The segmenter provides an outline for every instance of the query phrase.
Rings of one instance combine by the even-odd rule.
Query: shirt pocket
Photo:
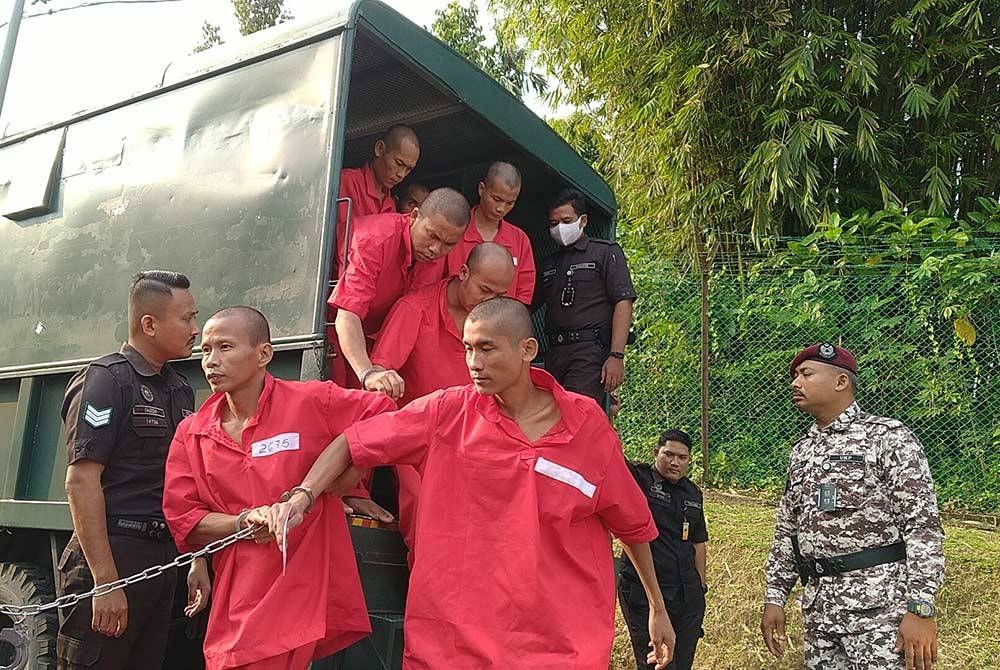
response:
[[[132,416],[130,419],[131,430],[139,437],[145,439],[154,439],[166,437],[169,429],[168,422],[164,419],[156,417],[140,416]]]
[[[539,456],[532,466],[538,499],[538,513],[540,522],[544,525],[569,525],[577,522],[590,515],[595,505],[596,487],[585,474]]]
[[[583,285],[589,286],[600,279],[599,265],[594,262],[579,262],[569,266],[570,277],[573,283]]]
[[[818,508],[825,512],[835,512],[841,510],[857,510],[863,508],[873,493],[871,483],[868,477],[868,465],[863,454],[829,454],[822,462],[820,467],[821,473],[816,491]],[[832,505],[828,502],[831,489],[835,497]],[[822,504],[824,495],[827,497],[827,504]],[[824,486],[828,487],[824,493]]]

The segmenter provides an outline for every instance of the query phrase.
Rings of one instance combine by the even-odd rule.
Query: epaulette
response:
[[[590,242],[600,243],[606,245],[617,245],[617,242],[613,240],[609,240],[601,238],[590,238]]]
[[[128,362],[125,356],[119,352],[116,352],[102,357],[92,362],[91,365],[95,365],[100,367],[109,368],[115,365]]]
[[[896,429],[905,428],[905,424],[896,419],[888,417],[883,417],[869,414],[865,416],[863,420],[865,423],[884,426],[890,429]]]

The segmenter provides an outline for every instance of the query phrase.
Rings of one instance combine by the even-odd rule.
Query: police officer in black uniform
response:
[[[702,627],[705,612],[706,574],[706,543],[708,539],[701,490],[685,476],[690,462],[690,437],[682,431],[670,430],[662,434],[655,452],[654,464],[630,463],[629,468],[648,500],[660,536],[650,544],[657,577],[672,625],[676,634],[675,657],[667,667],[671,670],[691,670],[697,643],[703,634]],[[627,557],[623,556],[619,578],[619,600],[629,631],[637,666],[641,670],[652,667],[647,661],[649,651],[648,608],[644,591],[635,569]]]
[[[549,347],[545,354],[545,367],[565,388],[591,397],[603,404],[604,394],[613,392],[624,380],[624,359],[632,318],[632,305],[636,298],[625,256],[620,246],[613,242],[588,237],[584,231],[588,221],[585,197],[578,191],[566,188],[548,204],[550,235],[563,248],[544,259],[538,268],[535,307],[546,306],[545,326]]]
[[[168,271],[145,271],[133,277],[128,300],[129,337],[119,352],[100,358],[75,375],[67,386],[62,412],[68,451],[66,488],[75,530],[58,564],[60,591],[65,594],[87,592],[96,584],[112,582],[174,559],[177,552],[162,515],[162,496],[166,455],[178,423],[194,409],[194,393],[186,381],[166,361],[190,356],[198,331],[195,305],[186,276]],[[176,570],[156,578],[82,602],[66,610],[57,641],[58,668],[107,670],[130,669],[158,670],[162,666],[176,584]],[[193,564],[188,576],[190,615],[206,604],[209,588],[206,562],[201,558]]]

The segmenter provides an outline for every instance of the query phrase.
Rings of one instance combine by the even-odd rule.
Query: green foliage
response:
[[[284,8],[284,0],[232,0],[233,7],[241,35],[248,35],[261,30],[272,27],[280,23],[291,21],[294,17]],[[224,42],[220,26],[204,21],[202,27],[202,40],[194,47],[193,52],[201,52]]]
[[[552,96],[554,102],[575,104],[592,116],[601,158],[597,162],[616,190],[631,240],[658,255],[686,250],[693,256],[723,246],[719,233],[737,232],[758,244],[779,234],[807,235],[832,212],[905,206],[948,217],[974,209],[977,194],[996,194],[1000,185],[1000,13],[996,4],[979,0],[923,0],[917,3],[834,0],[823,3],[648,0],[636,2],[617,0],[496,0],[504,15],[503,34],[527,41],[541,63],[563,84]]]
[[[193,50],[194,53],[200,52],[223,43],[220,27],[205,20],[202,26],[202,40]]]
[[[432,31],[440,39],[479,67],[519,99],[529,89],[541,93],[546,89],[545,77],[531,69],[527,51],[517,40],[498,35],[494,44],[487,45],[485,35],[480,25],[478,6],[474,0],[465,5],[453,0],[445,8],[436,10]]]
[[[247,35],[289,21],[294,17],[284,9],[284,0],[232,0],[241,35]]]
[[[809,236],[784,242],[776,251],[750,260],[741,275],[730,262],[710,273],[710,413],[710,480],[717,485],[776,490],[782,484],[789,446],[810,422],[790,405],[787,363],[799,348],[817,341],[837,341],[852,349],[859,359],[861,386],[858,399],[867,411],[898,418],[914,429],[926,448],[940,499],[947,506],[995,513],[1000,511],[1000,267],[1000,203],[983,197],[975,210],[958,219],[892,209],[870,213],[862,209],[847,219],[833,213]],[[616,424],[629,449],[645,449],[661,428],[678,426],[700,435],[700,279],[682,276],[667,266],[637,268],[639,343],[630,359],[629,380]]]

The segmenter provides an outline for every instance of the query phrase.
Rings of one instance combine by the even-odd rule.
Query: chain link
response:
[[[208,544],[200,550],[180,555],[168,564],[152,566],[136,574],[97,586],[85,593],[65,595],[45,604],[15,605],[0,604],[0,613],[10,616],[17,622],[29,616],[34,616],[46,611],[70,607],[85,599],[104,595],[131,585],[158,577],[169,570],[189,565],[198,558],[215,553],[239,541],[250,538],[260,527],[251,526]]]

